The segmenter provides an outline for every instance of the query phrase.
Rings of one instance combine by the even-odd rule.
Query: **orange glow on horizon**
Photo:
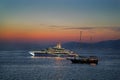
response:
[[[23,31],[11,30],[8,31],[7,29],[6,31],[2,31],[0,32],[1,34],[0,39],[8,40],[12,40],[16,39],[21,40],[32,40],[30,41],[34,40],[32,41],[37,40],[42,40],[42,41],[46,40],[50,40],[50,41],[54,40],[67,41],[68,40],[69,41],[73,39],[73,40],[77,38],[76,36],[76,32],[72,32],[72,33],[69,31],[65,32],[67,31],[42,31],[44,30],[36,31],[25,31],[27,32]]]
[[[79,41],[80,37],[80,30],[63,30],[57,29],[51,30],[47,28],[42,28],[36,29],[38,28],[32,29],[26,29],[20,28],[16,28],[12,27],[12,28],[7,27],[9,28],[4,28],[0,30],[0,39],[7,40],[12,40],[10,41],[14,40],[29,41]],[[108,30],[97,29],[99,30],[95,29],[97,30],[92,31],[94,32],[87,31],[83,31],[82,36],[82,40],[80,41],[84,42],[95,42],[105,40],[120,39],[120,36],[118,35],[119,34],[112,31]],[[93,38],[92,41],[90,39],[91,36]]]

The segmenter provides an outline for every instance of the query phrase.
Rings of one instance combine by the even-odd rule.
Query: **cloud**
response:
[[[78,29],[83,30],[87,30],[94,29],[94,27],[71,27],[69,28],[63,28],[65,29],[69,29],[67,30],[71,29],[75,29],[80,30]]]
[[[109,29],[113,30],[114,31],[120,31],[120,27],[110,27]]]
[[[82,30],[86,30],[95,29],[97,27],[77,27],[65,26],[52,25],[49,25],[49,27],[54,28],[58,28],[64,30],[74,30],[72,29],[76,30],[80,30],[78,29]]]
[[[68,30],[90,30],[103,29],[108,29],[114,31],[120,31],[120,27],[116,26],[104,26],[100,27],[99,25],[99,27],[97,26],[95,27],[68,27],[63,29]]]
[[[66,26],[60,25],[62,26],[58,25],[49,25],[49,27],[60,28],[66,28],[70,26]]]
[[[50,28],[48,29],[54,29],[67,30],[93,30],[102,29],[106,30],[117,31],[117,32],[120,31],[120,26],[92,26],[94,27],[90,26],[85,27],[87,26],[79,27],[72,26],[74,27],[71,26],[59,25],[52,25],[40,24],[41,25],[45,25],[43,26],[47,25],[45,26]]]

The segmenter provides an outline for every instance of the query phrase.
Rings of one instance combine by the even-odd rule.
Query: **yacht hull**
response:
[[[61,53],[45,53],[35,52],[31,52],[29,53],[36,57],[74,57],[77,56],[73,54]]]

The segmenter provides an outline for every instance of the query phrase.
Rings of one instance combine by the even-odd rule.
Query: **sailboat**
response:
[[[73,58],[68,59],[71,60],[72,63],[77,63],[86,64],[90,64],[95,63],[93,64],[98,64],[98,60],[97,56],[88,56],[90,57],[82,56],[76,56]],[[81,42],[82,31],[80,31],[80,40]],[[92,39],[92,38],[91,37],[91,39]]]

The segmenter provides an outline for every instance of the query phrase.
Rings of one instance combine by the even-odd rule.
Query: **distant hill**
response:
[[[40,50],[45,48],[49,46],[51,45],[45,44],[44,44],[37,42],[32,43],[28,42],[11,42],[1,41],[0,44],[0,49],[1,51],[8,50]]]
[[[104,41],[93,43],[84,43],[74,42],[70,42],[63,44],[64,47],[70,49],[84,48],[88,48],[99,49],[106,49],[104,48],[111,49],[120,49],[120,39],[118,40],[112,40]]]
[[[120,49],[120,39],[118,40],[113,40],[103,41],[95,43],[85,43],[73,42],[69,42],[62,44],[63,47],[68,49],[72,49],[85,48],[86,49],[87,48],[91,49],[89,48],[102,49],[107,49],[105,48],[110,49]],[[40,50],[48,47],[52,47],[55,45],[49,44],[42,44],[38,42],[39,43],[31,43],[27,42],[29,43],[23,42],[10,42],[0,41],[0,50],[3,50],[1,51],[6,50]]]

